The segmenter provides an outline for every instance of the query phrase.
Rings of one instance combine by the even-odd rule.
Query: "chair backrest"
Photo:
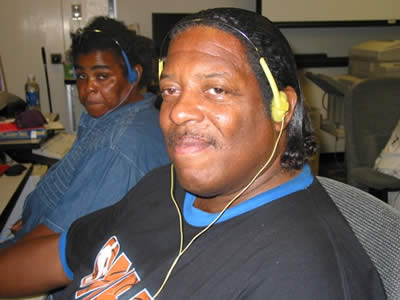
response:
[[[344,122],[345,132],[345,145],[347,174],[350,174],[349,170],[359,167],[373,167],[376,159],[388,140],[400,117],[400,78],[393,78],[387,77],[385,78],[366,79],[355,85],[345,96]],[[347,182],[352,183],[350,178]]]
[[[390,206],[379,199],[359,189],[344,183],[324,177],[317,177],[346,219],[364,248],[370,257],[381,277],[387,296],[387,300],[400,300],[400,211]]]

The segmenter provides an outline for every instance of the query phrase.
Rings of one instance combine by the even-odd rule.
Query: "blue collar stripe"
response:
[[[305,165],[303,169],[296,177],[285,183],[270,190],[264,192],[244,202],[230,208],[226,210],[217,223],[223,222],[230,219],[255,209],[272,201],[283,197],[294,192],[305,189],[312,183],[314,178],[308,165]],[[196,198],[193,194],[186,192],[183,208],[183,214],[186,222],[192,226],[201,227],[206,226],[214,220],[218,213],[208,213],[194,207],[194,202]]]

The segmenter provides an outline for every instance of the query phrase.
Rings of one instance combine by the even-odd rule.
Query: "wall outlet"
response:
[[[61,64],[62,62],[62,58],[61,54],[52,54],[50,55],[51,59],[51,63],[54,64]]]

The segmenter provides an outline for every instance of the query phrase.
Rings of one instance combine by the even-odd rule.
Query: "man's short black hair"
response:
[[[139,87],[144,87],[149,85],[154,78],[154,67],[155,52],[152,40],[137,34],[134,30],[129,30],[123,22],[103,16],[99,16],[94,18],[85,28],[79,30],[75,33],[71,35],[72,39],[72,43],[70,51],[70,57],[73,64],[76,64],[77,57],[81,54],[87,54],[94,51],[101,50],[107,50],[112,52],[115,56],[120,58],[124,62],[122,55],[122,49],[126,54],[132,67],[138,64],[142,66],[143,70],[141,81],[138,83]],[[123,68],[125,76],[128,74],[126,65],[123,62]]]
[[[297,75],[296,63],[289,44],[284,36],[273,24],[270,20],[256,13],[236,8],[214,8],[216,9],[203,10],[198,13],[189,15],[178,22],[171,31],[169,39],[173,39],[173,37],[191,27],[196,26],[210,26],[230,33],[242,41],[248,51],[248,60],[257,78],[264,101],[267,115],[270,114],[272,91],[264,72],[259,62],[260,55],[265,58],[277,84],[279,90],[289,86],[293,87],[297,93],[298,99],[293,116],[288,126],[287,133],[288,138],[285,151],[281,159],[281,166],[286,169],[301,169],[305,162],[316,152],[317,148],[312,132],[312,126],[304,105],[304,101]],[[243,34],[247,36],[251,43],[243,36]]]

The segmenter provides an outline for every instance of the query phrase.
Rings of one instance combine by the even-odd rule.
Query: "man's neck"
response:
[[[228,207],[232,207],[254,197],[259,194],[276,187],[290,180],[294,177],[301,172],[301,170],[283,171],[279,168],[274,170],[272,175],[271,172],[265,173],[255,180],[253,184],[239,197],[232,202]],[[243,190],[245,185],[238,190],[226,195],[221,195],[207,198],[197,197],[194,202],[194,207],[206,212],[211,213],[216,213],[220,212],[232,201],[235,196]]]

